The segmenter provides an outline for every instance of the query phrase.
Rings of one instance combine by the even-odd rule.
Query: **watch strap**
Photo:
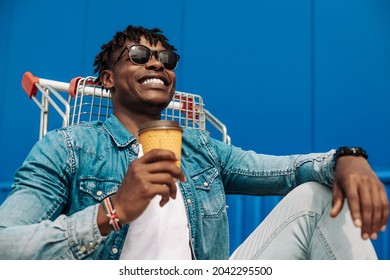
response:
[[[345,156],[353,156],[362,157],[366,159],[368,159],[368,155],[366,151],[361,147],[351,147],[343,146],[339,148],[335,151],[334,157],[336,160],[340,157]]]

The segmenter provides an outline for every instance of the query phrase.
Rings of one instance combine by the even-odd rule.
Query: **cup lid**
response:
[[[140,128],[138,132],[139,135],[143,132],[147,130],[158,129],[170,129],[183,130],[179,123],[175,121],[167,120],[153,120],[155,121],[150,121],[145,123],[140,126]]]

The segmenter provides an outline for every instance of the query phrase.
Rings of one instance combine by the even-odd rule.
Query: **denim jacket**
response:
[[[114,115],[104,122],[92,122],[51,131],[35,145],[23,164],[16,173],[10,196],[0,207],[0,259],[118,259],[120,255],[130,223],[117,232],[111,232],[107,237],[101,236],[96,222],[98,205],[106,197],[116,192],[124,176],[129,165],[138,155],[138,144],[135,138],[120,122]],[[190,241],[195,259],[227,259],[229,255],[229,239],[225,194],[276,195],[284,195],[299,184],[309,181],[315,181],[331,186],[333,178],[333,150],[327,153],[285,156],[274,156],[258,154],[252,151],[246,151],[210,138],[207,133],[199,130],[185,129],[183,134],[182,169],[187,178],[187,182],[180,182],[190,228]]]

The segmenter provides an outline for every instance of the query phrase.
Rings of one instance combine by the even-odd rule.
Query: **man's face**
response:
[[[176,76],[173,70],[169,70],[165,69],[162,63],[153,55],[147,63],[143,65],[134,64],[129,58],[127,49],[120,59],[111,70],[112,72],[113,86],[111,89],[115,110],[123,110],[133,114],[142,115],[160,115],[161,111],[169,104],[175,92],[176,80]],[[145,38],[141,37],[140,44],[146,46],[152,50],[163,50],[164,48],[160,42],[156,46],[152,46]],[[132,42],[127,42],[127,45],[132,45]]]

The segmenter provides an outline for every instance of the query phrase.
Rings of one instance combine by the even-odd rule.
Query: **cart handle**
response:
[[[83,78],[81,77],[76,77],[71,80],[70,83],[59,82],[53,80],[43,79],[33,75],[31,72],[27,71],[28,72],[25,72],[22,78],[22,87],[30,99],[37,94],[38,90],[36,84],[41,85],[39,86],[45,87],[49,85],[56,89],[60,91],[67,92],[73,97],[76,95],[77,91],[78,81]]]
[[[25,72],[22,79],[22,87],[27,94],[30,99],[33,97],[31,96],[36,96],[38,89],[37,90],[36,84],[39,84],[39,78],[35,76],[30,72]]]

